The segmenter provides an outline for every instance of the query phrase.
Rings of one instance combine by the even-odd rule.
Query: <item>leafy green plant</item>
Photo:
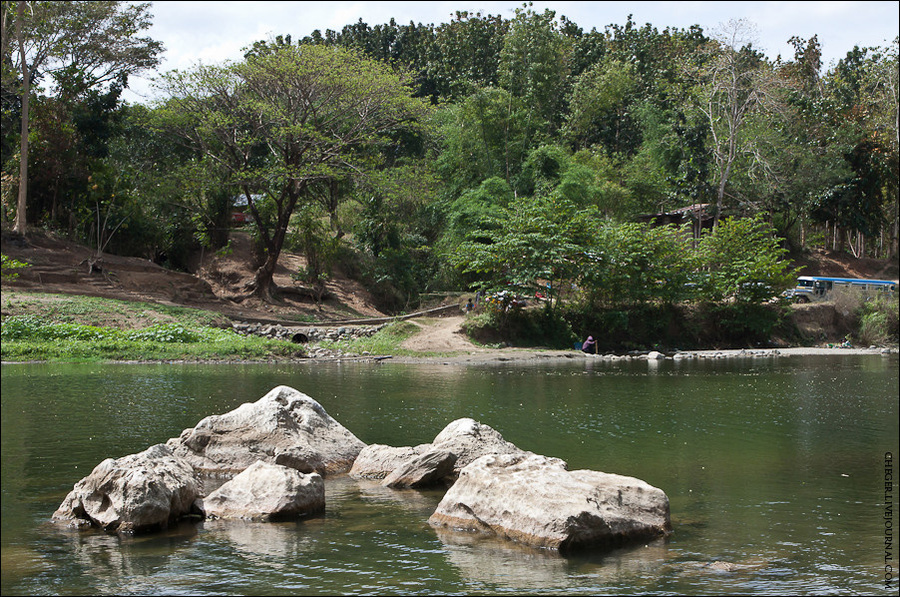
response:
[[[890,343],[896,343],[900,337],[900,315],[898,315],[898,297],[887,297],[881,296],[872,298],[862,303],[859,309],[859,325],[856,334],[858,341],[866,345],[884,345]]]
[[[0,254],[0,272],[2,272],[2,280],[6,281],[9,280],[13,280],[17,278],[19,274],[16,270],[25,268],[29,266],[29,264],[10,258],[4,254]]]

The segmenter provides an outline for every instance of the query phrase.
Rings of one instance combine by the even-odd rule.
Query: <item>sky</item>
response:
[[[296,41],[318,29],[339,31],[346,25],[362,20],[371,26],[387,22],[393,17],[398,24],[418,23],[438,25],[450,21],[456,11],[464,10],[512,18],[523,1],[491,1],[477,0],[384,2],[362,1],[167,1],[151,2],[152,26],[145,34],[163,43],[165,50],[159,72],[189,68],[199,63],[217,64],[242,58],[242,49],[257,41],[289,34]],[[807,39],[817,34],[823,51],[823,65],[827,70],[855,46],[887,46],[897,36],[900,20],[900,1],[630,1],[573,1],[547,2],[533,1],[533,11],[542,12],[548,8],[574,22],[587,32],[594,28],[601,32],[610,24],[624,25],[630,13],[639,26],[649,23],[658,30],[700,25],[708,36],[731,19],[746,19],[756,28],[758,40],[753,44],[773,60],[779,55],[786,59],[793,58],[793,50],[787,42],[793,35]],[[123,97],[129,102],[142,102],[152,97],[151,73],[130,79],[131,88]]]

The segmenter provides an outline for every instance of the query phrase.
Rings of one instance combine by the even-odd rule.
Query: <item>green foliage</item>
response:
[[[0,272],[4,281],[16,279],[19,275],[16,270],[25,268],[29,266],[28,264],[9,257],[4,254],[0,254]]]
[[[577,77],[569,99],[569,111],[563,134],[576,148],[587,147],[596,144],[603,144],[612,153],[632,150],[636,145],[632,137],[637,133],[634,122],[628,114],[629,101],[637,86],[635,69],[632,64],[612,59],[607,59],[596,63]]]
[[[590,261],[585,268],[582,283],[586,297],[591,304],[617,305],[661,301],[671,303],[689,298],[690,288],[688,284],[695,264],[688,237],[683,232],[672,227],[654,227],[638,224],[628,224],[616,225],[608,223],[598,228]]]
[[[859,325],[856,334],[858,341],[865,345],[883,346],[891,343],[896,344],[900,338],[900,317],[898,307],[898,296],[876,296],[862,302],[859,309]]]
[[[451,261],[465,273],[476,274],[495,288],[511,287],[532,296],[539,291],[548,292],[551,306],[558,302],[560,289],[568,286],[582,275],[581,267],[586,257],[584,247],[589,241],[596,218],[593,211],[579,211],[570,203],[552,198],[523,199],[506,209],[493,230],[483,230],[479,235],[487,238],[490,242],[470,241],[462,243],[450,257]]]
[[[741,302],[758,303],[778,296],[795,282],[798,270],[790,268],[788,262],[783,258],[787,251],[775,235],[772,226],[759,217],[739,219],[729,218],[721,222],[715,231],[702,237],[698,249],[698,257],[703,275],[702,286],[704,298],[715,301],[730,299]]]
[[[562,314],[582,340],[592,334],[598,344],[598,351],[619,353],[635,350],[660,350],[756,347],[767,343],[774,333],[784,327],[787,316],[786,307],[778,305],[757,305],[746,303],[722,304],[713,303],[687,304],[646,303],[625,307],[598,308],[584,304],[573,304]]]
[[[212,328],[189,328],[179,323],[159,324],[140,329],[126,330],[73,323],[55,323],[34,315],[8,317],[3,320],[2,329],[2,340],[7,341],[44,341],[49,342],[64,341],[95,341],[116,339],[132,342],[180,343],[215,342],[228,338],[233,332]]]
[[[434,47],[435,59],[431,60],[428,66],[429,73],[434,79],[436,95],[456,100],[463,98],[478,89],[497,86],[499,81],[499,67],[501,52],[506,34],[509,28],[509,22],[501,17],[479,12],[456,11],[453,19],[448,23],[441,24],[435,30]]]
[[[484,88],[475,91],[459,103],[448,107],[436,114],[435,119],[439,135],[440,149],[436,161],[436,170],[444,185],[444,196],[451,201],[467,190],[478,186],[482,181],[494,177],[500,178],[511,184],[516,178],[535,137],[535,127],[529,118],[529,112],[525,103],[505,90],[496,88]]]
[[[565,349],[571,347],[576,337],[568,323],[558,311],[546,305],[541,308],[509,308],[502,299],[493,303],[487,302],[488,306],[483,313],[467,318],[462,326],[465,333],[474,340],[483,344],[503,344],[515,346],[538,346],[556,349]]]
[[[138,329],[122,329],[54,321],[34,315],[4,317],[2,323],[2,357],[5,361],[36,360],[69,361],[206,359],[257,359],[286,357],[302,355],[302,351],[295,345],[286,341],[241,336],[230,330],[174,323],[160,324]]]
[[[500,85],[514,96],[523,99],[530,108],[531,117],[541,122],[541,128],[549,132],[559,126],[560,108],[568,88],[568,79],[571,50],[571,41],[559,33],[554,11],[547,9],[540,15],[529,8],[516,9],[516,16],[512,19],[500,56],[499,75]]]
[[[498,177],[492,177],[482,182],[477,189],[466,191],[457,199],[450,204],[446,218],[447,222],[447,239],[453,246],[468,239],[478,241],[486,231],[496,228],[496,222],[503,218],[504,211],[513,201],[513,192],[509,185],[502,179]]]

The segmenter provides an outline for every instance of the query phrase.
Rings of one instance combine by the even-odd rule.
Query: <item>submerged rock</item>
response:
[[[201,486],[190,463],[174,454],[166,445],[158,444],[142,452],[117,459],[107,459],[98,464],[89,475],[77,483],[53,515],[53,520],[80,527],[95,526],[109,532],[134,533],[163,529],[176,520],[191,513],[193,504],[200,494]]]
[[[448,490],[428,522],[433,526],[469,531],[481,531],[536,547],[568,551],[592,547],[609,547],[665,536],[671,529],[668,498],[663,491],[635,478],[589,470],[568,471],[565,462],[556,458],[524,453],[482,457],[464,468],[455,484]]]
[[[278,386],[256,402],[243,404],[231,412],[204,418],[193,428],[184,430],[179,437],[170,439],[167,444],[176,455],[188,460],[195,469],[206,474],[219,474],[232,475],[242,471],[258,460],[286,466],[304,473],[316,472],[323,475],[347,472],[365,444],[330,416],[319,403],[307,395],[287,386]]]
[[[323,511],[325,507],[324,481],[318,473],[306,474],[284,466],[258,461],[203,499],[198,501],[198,506],[207,517],[261,521],[291,520]]]

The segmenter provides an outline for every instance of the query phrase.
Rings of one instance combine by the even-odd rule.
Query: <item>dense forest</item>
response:
[[[2,200],[4,225],[21,234],[29,227],[55,231],[104,251],[146,257],[180,270],[197,249],[226,250],[237,210],[259,245],[258,274],[250,292],[277,301],[272,275],[282,250],[301,251],[308,263],[296,280],[316,288],[338,267],[366,282],[389,312],[409,310],[426,291],[482,288],[498,298],[541,295],[551,311],[564,303],[581,310],[704,301],[761,303],[789,284],[795,275],[782,258],[787,252],[826,248],[868,257],[898,258],[898,41],[880,48],[855,48],[825,73],[818,38],[790,38],[795,55],[770,59],[752,46],[752,24],[736,20],[713,32],[625,23],[587,31],[563,16],[523,5],[512,18],[463,11],[440,25],[359,22],[294,40],[289,31],[246,48],[242,60],[158,74],[159,99],[150,105],[130,104],[120,98],[132,74],[156,70],[164,47],[143,34],[152,21],[149,3],[69,2],[2,2]],[[658,225],[670,221],[687,221],[687,228]]]

